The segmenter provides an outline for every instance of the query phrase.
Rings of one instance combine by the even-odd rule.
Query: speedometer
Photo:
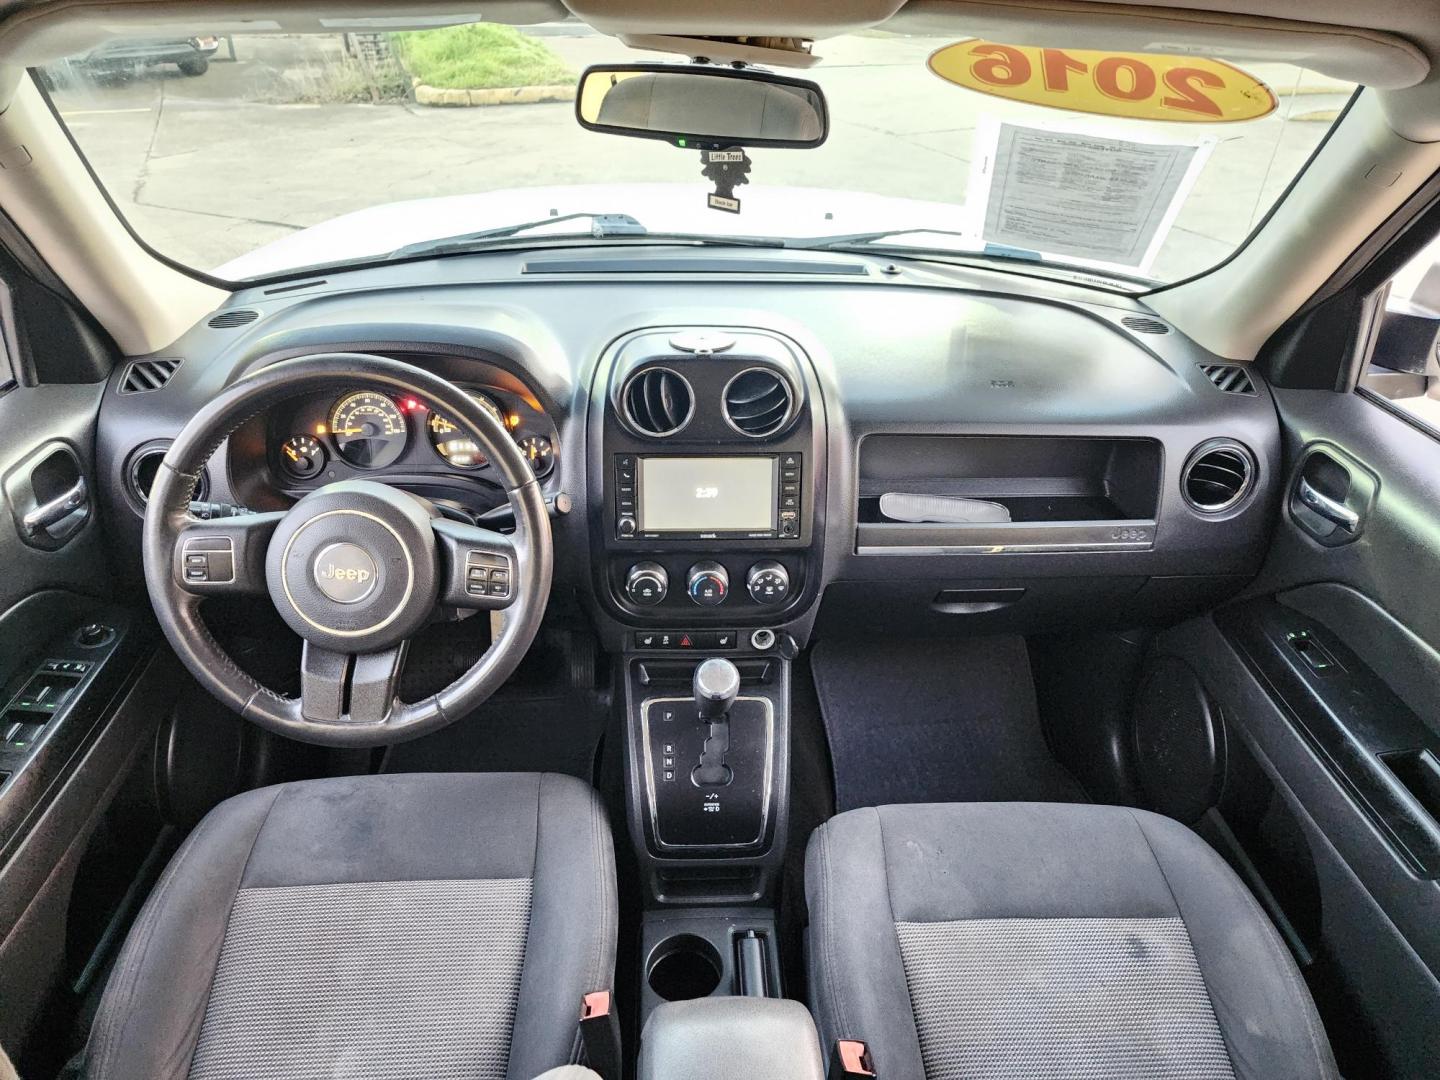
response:
[[[406,445],[408,430],[404,415],[394,401],[384,394],[370,391],[361,391],[346,396],[334,405],[330,420],[330,430],[341,458],[359,468],[379,469],[394,463],[402,454]]]

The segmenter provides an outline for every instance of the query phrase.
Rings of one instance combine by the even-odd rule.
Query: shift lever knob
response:
[[[737,668],[731,661],[721,658],[708,658],[696,667],[693,680],[693,692],[699,716],[701,720],[717,720],[727,716],[740,688],[740,676]]]

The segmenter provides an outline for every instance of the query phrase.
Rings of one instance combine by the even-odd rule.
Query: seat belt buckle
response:
[[[584,995],[580,1015],[580,1029],[587,1065],[605,1080],[622,1080],[621,1038],[618,1015],[614,1007],[611,990],[599,990]]]
[[[833,1046],[827,1073],[827,1080],[873,1080],[877,1075],[869,1048],[865,1042],[857,1040],[838,1039]]]

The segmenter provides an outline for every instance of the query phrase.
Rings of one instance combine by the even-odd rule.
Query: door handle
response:
[[[88,504],[88,491],[85,479],[82,475],[69,490],[23,514],[22,525],[28,537],[37,537]]]
[[[1312,511],[1341,528],[1353,533],[1357,531],[1361,520],[1360,515],[1339,501],[1328,496],[1320,491],[1303,475],[1299,481],[1296,491],[1299,500]]]

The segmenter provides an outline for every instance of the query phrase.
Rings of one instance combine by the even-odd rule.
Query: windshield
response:
[[[230,281],[263,279],[306,268],[416,255],[431,241],[467,236],[444,250],[553,243],[651,243],[676,236],[967,255],[1055,264],[1140,282],[1170,282],[1209,269],[1235,251],[1299,172],[1355,88],[1292,66],[1258,63],[1210,74],[1153,73],[1150,60],[1051,49],[981,53],[958,37],[913,37],[873,31],[816,43],[819,64],[798,74],[819,84],[828,99],[830,136],[814,149],[752,149],[737,214],[711,208],[698,150],[584,130],[575,120],[574,89],[579,71],[591,64],[658,60],[573,23],[521,28],[476,23],[411,32],[215,37],[118,40],[35,72],[120,213],[151,248],[182,264]],[[1218,124],[1202,114],[1227,78],[1245,89],[1224,88],[1251,117]],[[1162,101],[1201,108],[1203,123],[1150,120]]]

